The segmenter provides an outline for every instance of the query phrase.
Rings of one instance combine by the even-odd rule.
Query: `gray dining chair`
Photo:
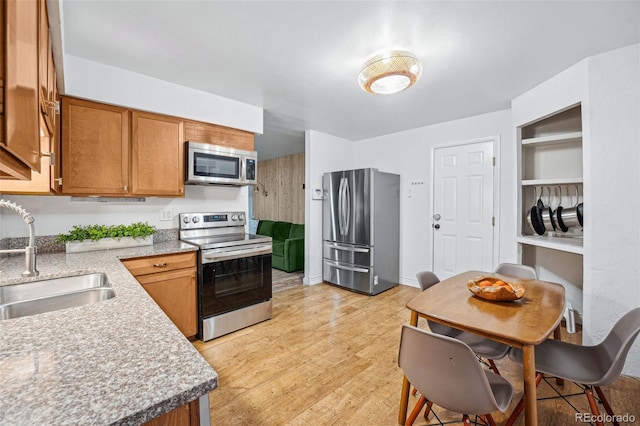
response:
[[[524,279],[532,279],[537,280],[537,274],[534,268],[530,266],[521,264],[509,263],[500,263],[494,272],[497,273]]]
[[[596,346],[584,346],[553,339],[548,339],[535,347],[535,361],[537,373],[536,384],[540,382],[544,374],[574,382],[582,389],[588,400],[590,408],[595,418],[601,416],[593,393],[594,389],[607,413],[613,418],[615,417],[610,405],[600,387],[608,385],[617,379],[621,373],[628,353],[633,343],[640,332],[640,306],[628,312],[618,320],[604,340]],[[521,399],[506,424],[513,425],[524,407],[524,400]],[[522,365],[522,353],[520,349],[513,348],[509,355],[510,359]]]
[[[466,332],[431,321],[427,321],[428,326],[432,332],[461,340],[467,344],[474,352],[478,357],[487,359],[489,366],[496,374],[500,374],[494,360],[502,359],[506,356],[511,346],[476,335],[472,333]],[[416,274],[420,286],[423,291],[439,282],[438,277],[432,271],[421,271]]]
[[[504,412],[508,407],[513,395],[513,387],[506,379],[481,367],[470,347],[460,340],[431,332],[408,325],[403,325],[399,350],[398,363],[407,378],[422,394],[405,424],[412,425],[424,405],[428,406],[425,416],[426,419],[433,404],[454,412],[463,414],[463,422],[468,423],[470,415],[477,415],[490,425],[496,425],[490,412],[499,411]]]

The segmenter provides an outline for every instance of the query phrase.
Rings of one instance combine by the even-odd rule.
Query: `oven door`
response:
[[[207,318],[262,302],[272,298],[272,282],[271,253],[269,249],[269,253],[242,257],[228,258],[207,263],[203,254],[203,260],[199,282],[199,313],[200,323]]]

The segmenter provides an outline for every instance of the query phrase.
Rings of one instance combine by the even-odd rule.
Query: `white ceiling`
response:
[[[640,41],[640,1],[388,1],[384,2],[364,1],[87,1],[62,0],[63,52],[197,89],[264,108],[265,135],[256,137],[256,147],[263,159],[304,151],[304,129],[312,129],[350,139],[356,140],[508,108],[511,99],[588,56]],[[363,63],[375,52],[391,47],[413,51],[423,61],[423,76],[413,88],[393,96],[370,95],[359,88],[356,78]]]

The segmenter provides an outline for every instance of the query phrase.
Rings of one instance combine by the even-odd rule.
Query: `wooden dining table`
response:
[[[416,327],[420,317],[461,330],[472,333],[522,349],[523,355],[523,373],[525,408],[525,425],[530,426],[537,425],[536,386],[535,379],[536,373],[534,347],[549,337],[558,328],[564,312],[565,304],[565,291],[562,285],[544,281],[524,279],[488,272],[476,271],[468,271],[439,282],[411,299],[406,306],[411,312],[410,324]],[[468,281],[482,276],[497,277],[509,282],[522,285],[526,291],[520,300],[506,302],[490,301],[474,296],[467,287]],[[398,419],[398,424],[404,424],[406,420],[410,385],[405,375],[403,381]]]

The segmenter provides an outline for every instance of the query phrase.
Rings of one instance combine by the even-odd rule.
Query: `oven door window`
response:
[[[263,255],[203,264],[202,271],[202,281],[200,289],[200,303],[201,319],[244,307],[270,299],[272,295],[271,255]]]
[[[239,179],[240,175],[240,158],[193,152],[193,173],[195,176],[227,178],[232,179]]]

